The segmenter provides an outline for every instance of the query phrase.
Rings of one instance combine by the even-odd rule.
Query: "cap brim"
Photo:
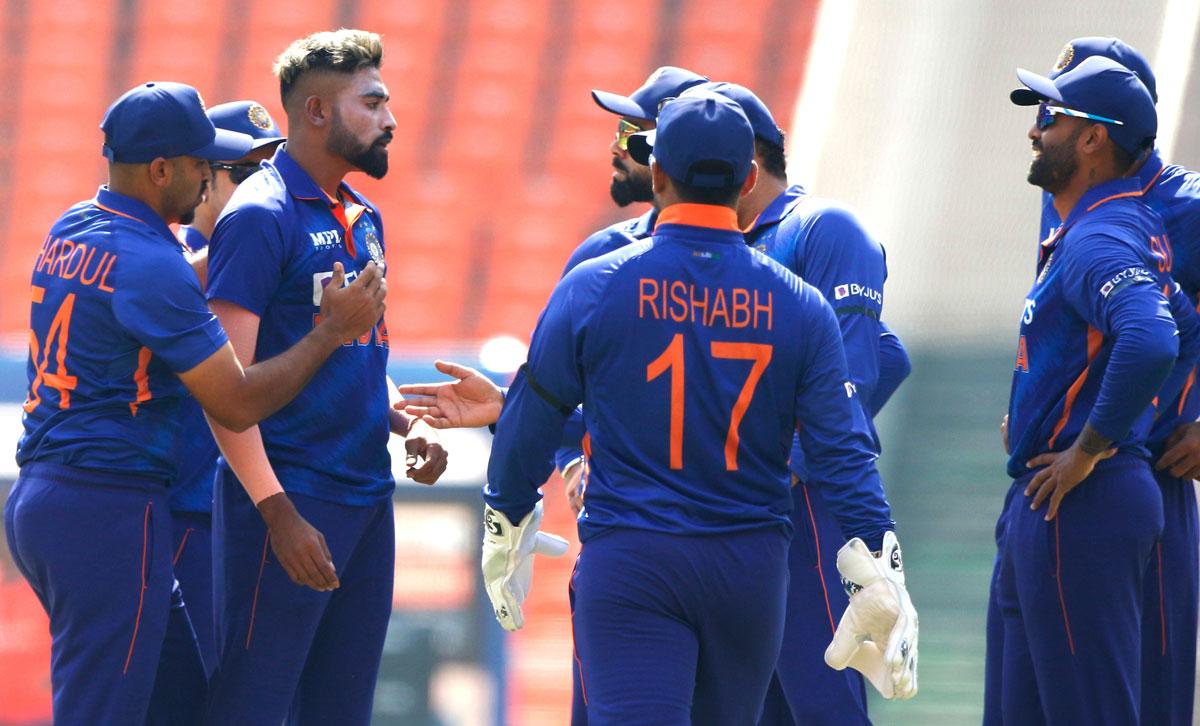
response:
[[[612,113],[622,116],[639,119],[653,121],[653,116],[647,116],[645,110],[630,98],[609,92],[597,90],[592,90],[592,97],[600,107]]]
[[[1027,89],[1018,89],[1010,93],[1010,99],[1014,104],[1026,106],[1036,105],[1044,100],[1053,100],[1062,103],[1063,99],[1060,92],[1051,79],[1024,69],[1018,68],[1016,73],[1019,80]]]
[[[270,145],[275,145],[286,141],[286,137],[277,137],[254,138],[252,144],[251,151],[256,151]]]
[[[216,129],[216,135],[212,143],[188,153],[187,155],[212,161],[232,161],[242,158],[251,151],[254,145],[254,139],[249,135],[222,129]]]
[[[650,162],[650,157],[652,153],[655,136],[655,130],[649,130],[634,134],[628,137],[627,142],[627,150],[630,157],[636,162],[644,166],[648,166]]]

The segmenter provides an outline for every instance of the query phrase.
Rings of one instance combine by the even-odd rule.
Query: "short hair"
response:
[[[743,184],[739,183],[721,187],[696,186],[685,181],[671,177],[674,188],[681,200],[685,202],[733,207],[737,204]],[[732,168],[728,163],[716,161],[712,162],[703,161],[692,164],[692,171],[701,174],[730,174]]]
[[[335,31],[318,32],[292,42],[275,60],[272,70],[280,83],[281,102],[286,106],[290,94],[301,77],[308,72],[332,72],[350,74],[367,67],[380,68],[384,49],[379,34],[361,30],[341,28]]]
[[[785,150],[782,144],[778,145],[756,136],[755,141],[755,150],[762,160],[762,171],[776,178],[786,179],[787,175]]]

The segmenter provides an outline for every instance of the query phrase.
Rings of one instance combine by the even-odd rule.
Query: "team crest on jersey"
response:
[[[1060,72],[1064,71],[1071,63],[1074,57],[1074,49],[1072,44],[1068,43],[1062,49],[1056,61],[1054,68],[1055,71]]]
[[[247,111],[249,121],[256,127],[262,130],[269,130],[272,125],[272,120],[267,110],[259,104],[255,103],[250,105]]]
[[[380,266],[384,265],[384,255],[382,246],[378,238],[373,230],[365,232],[365,243],[371,258],[376,264]]]

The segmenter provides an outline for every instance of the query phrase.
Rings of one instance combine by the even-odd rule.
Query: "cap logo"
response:
[[[269,130],[272,124],[268,111],[261,105],[256,103],[250,105],[247,111],[249,121],[256,127],[262,130]]]
[[[1072,44],[1068,43],[1062,49],[1057,59],[1054,69],[1057,72],[1062,72],[1070,65],[1074,58],[1074,49]]]

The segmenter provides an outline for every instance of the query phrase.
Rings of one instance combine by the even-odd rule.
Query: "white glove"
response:
[[[908,699],[918,692],[917,662],[918,658],[918,617],[906,589],[900,548],[893,531],[884,535],[882,552],[878,557],[872,554],[861,539],[853,538],[838,551],[837,565],[850,596],[849,604],[825,653],[825,661],[832,668],[842,670],[848,666],[860,671],[885,698]]]
[[[514,526],[503,513],[485,504],[482,555],[482,570],[487,594],[493,606],[496,618],[502,627],[510,631],[520,629],[524,623],[521,607],[531,588],[534,553],[555,557],[565,554],[569,543],[559,536],[538,531],[543,514],[543,507],[540,500],[533,510],[523,518],[519,525]]]

